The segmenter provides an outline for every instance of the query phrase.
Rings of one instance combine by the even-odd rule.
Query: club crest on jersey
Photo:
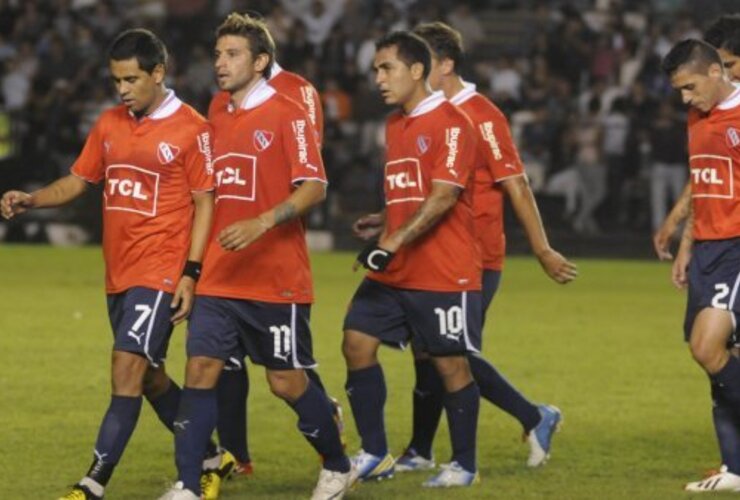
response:
[[[418,154],[421,155],[425,154],[429,149],[431,145],[431,137],[421,135],[417,137],[416,144]]]
[[[740,143],[740,131],[733,127],[729,127],[726,131],[726,136],[727,146],[731,148],[736,148]]]
[[[176,158],[180,151],[179,147],[169,144],[165,142],[160,142],[157,148],[157,157],[161,164],[165,165],[170,163]]]
[[[256,130],[253,135],[253,142],[256,149],[261,152],[267,149],[271,144],[274,138],[274,133],[269,131],[261,130]]]

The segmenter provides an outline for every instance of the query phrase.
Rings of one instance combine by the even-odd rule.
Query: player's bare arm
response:
[[[689,202],[688,210],[688,214],[677,254],[672,267],[672,281],[675,286],[680,289],[686,289],[688,285],[688,281],[687,270],[691,257],[694,238],[693,237],[693,208]]]
[[[189,266],[194,266],[193,270],[183,274],[179,281],[172,300],[171,307],[177,309],[172,318],[173,324],[178,324],[188,317],[193,305],[196,278],[200,270],[199,265],[202,261],[211,225],[213,213],[214,196],[212,191],[205,192],[193,192],[192,196],[195,208],[191,236],[191,243],[187,261]]]
[[[54,207],[66,204],[79,196],[86,190],[87,184],[84,180],[74,175],[70,174],[57,180],[50,184],[30,194],[20,191],[9,191],[4,194],[0,203],[2,215],[5,219],[9,219],[16,215],[23,213],[29,209],[34,208]]]
[[[531,247],[546,274],[555,281],[561,284],[565,284],[575,279],[577,275],[577,268],[575,264],[569,261],[557,251],[550,247],[537,205],[525,174],[505,179],[501,183],[503,188],[509,197],[515,212],[526,233]]]
[[[365,241],[378,237],[383,231],[385,224],[385,211],[375,213],[367,214],[357,219],[353,224],[352,229],[355,236]]]
[[[307,180],[303,182],[287,199],[270,210],[261,214],[256,218],[239,221],[223,229],[218,236],[219,243],[225,250],[238,251],[245,248],[271,229],[277,226],[296,219],[307,213],[310,209],[324,200],[326,196],[326,184],[320,181]]]
[[[670,252],[670,243],[680,223],[685,220],[688,215],[691,198],[691,184],[688,182],[680,197],[663,223],[653,237],[653,243],[656,254],[660,260],[672,260],[673,256]]]
[[[399,228],[391,234],[385,236],[379,243],[380,247],[391,252],[395,252],[401,247],[414,241],[427,232],[455,205],[462,190],[459,186],[443,182],[434,182],[430,195],[419,207],[413,215]]]

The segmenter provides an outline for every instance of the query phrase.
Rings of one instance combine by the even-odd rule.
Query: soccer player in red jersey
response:
[[[251,474],[253,470],[247,440],[247,410],[246,405],[249,389],[249,378],[242,359],[235,357],[226,361],[218,383],[218,403],[219,407],[217,429],[222,456],[212,464],[214,468],[207,471],[201,482],[205,496],[209,496],[206,490],[215,492],[221,480],[228,475]],[[323,134],[323,111],[319,95],[314,86],[300,75],[282,68],[274,61],[268,83],[279,93],[292,99],[303,107],[314,126],[319,145],[321,146]],[[214,96],[209,107],[209,117],[227,108],[232,95],[226,91],[219,91]],[[341,407],[336,399],[330,398],[334,408],[334,414],[341,431],[344,427]],[[324,386],[317,372],[309,369],[306,375],[324,391]]]
[[[81,195],[90,183],[104,183],[104,219],[103,250],[106,266],[106,286],[110,319],[114,334],[111,402],[99,430],[93,462],[87,474],[63,499],[78,500],[102,498],[106,486],[137,423],[144,393],[163,422],[172,430],[181,390],[165,374],[163,363],[173,325],[185,319],[190,312],[212,215],[213,195],[210,128],[205,119],[164,86],[167,55],[165,45],[152,33],[145,30],[129,30],[121,34],[111,45],[109,56],[112,79],[123,104],[105,111],[94,126],[80,155],[68,175],[33,193],[9,191],[2,197],[2,214],[6,219],[30,209],[63,205]]]
[[[684,334],[694,360],[706,371],[711,383],[713,399],[727,408],[737,417],[740,412],[740,360],[730,354],[728,347],[735,339],[739,309],[737,298],[740,274],[740,199],[735,192],[735,182],[740,183],[740,171],[733,166],[740,158],[740,89],[726,78],[719,54],[711,45],[698,40],[690,39],[677,43],[663,60],[662,67],[671,80],[671,86],[680,92],[683,102],[691,107],[688,120],[689,176],[691,187],[690,211],[673,270],[674,283],[680,287],[688,287],[688,297],[684,327]],[[705,480],[686,484],[688,491],[737,491],[740,487],[740,450],[734,450],[733,456],[723,456],[727,469]]]
[[[306,375],[305,370],[316,366],[312,353],[309,319],[313,288],[302,215],[325,198],[326,177],[314,130],[306,112],[296,102],[278,93],[268,83],[275,47],[263,22],[234,13],[216,30],[215,69],[220,88],[232,94],[228,105],[212,111],[210,118],[214,131],[214,167],[216,182],[216,204],[214,223],[204,260],[203,273],[188,329],[186,379],[176,424],[175,445],[179,482],[161,498],[165,500],[200,499],[199,466],[217,419],[216,383],[227,359],[248,355],[253,362],[265,366],[272,393],[285,400],[298,415],[298,428],[323,459],[323,468],[313,495],[314,500],[342,498],[353,481],[351,465],[342,447],[330,400]]]
[[[428,353],[444,384],[444,400],[453,448],[452,462],[440,473],[423,484],[429,487],[468,486],[478,481],[476,458],[476,436],[479,402],[479,390],[471,375],[466,354],[479,351],[481,322],[481,257],[476,243],[472,199],[475,133],[469,119],[439,92],[431,93],[426,81],[431,67],[431,51],[421,38],[409,32],[394,32],[377,41],[374,63],[377,84],[386,103],[401,108],[388,117],[386,129],[385,200],[385,225],[377,244],[370,244],[358,257],[358,263],[370,270],[353,297],[345,319],[343,350],[348,369],[346,389],[363,447],[353,459],[362,480],[379,479],[392,476],[394,460],[389,453],[384,424],[385,379],[376,354],[381,343],[403,345],[412,337]]]
[[[464,54],[461,34],[444,23],[436,22],[419,25],[414,31],[430,45],[432,52],[432,65],[428,81],[433,90],[442,90],[449,101],[460,108],[472,121],[478,138],[474,177],[474,206],[476,236],[482,253],[483,271],[482,278],[483,320],[500,282],[505,252],[505,239],[503,223],[503,197],[507,195],[527,235],[533,250],[546,274],[559,283],[567,283],[576,277],[576,267],[550,247],[538,210],[515,145],[511,137],[507,120],[501,111],[483,95],[475,91],[475,85],[462,80],[456,71],[461,67]],[[530,446],[529,466],[542,465],[548,457],[552,435],[561,417],[558,409],[552,406],[531,404],[490,364],[477,353],[468,357],[472,372],[483,397],[516,418],[521,424]],[[442,411],[442,397],[441,384],[427,355],[415,349],[416,386],[413,392],[414,417],[413,436],[404,454],[396,463],[396,471],[407,471],[433,467],[432,442]]]

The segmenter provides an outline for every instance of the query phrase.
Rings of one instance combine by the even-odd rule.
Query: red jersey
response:
[[[368,278],[400,288],[435,291],[456,291],[481,290],[481,269],[480,254],[476,243],[472,203],[473,165],[476,147],[475,134],[468,118],[457,107],[446,101],[442,93],[438,92],[426,98],[407,116],[398,111],[388,118],[386,129],[387,160],[385,167],[386,230],[389,235],[404,224],[416,211],[430,193],[434,182],[442,182],[455,185],[463,189],[454,207],[431,229],[412,243],[401,247],[384,273],[370,272]]]
[[[323,110],[318,92],[312,84],[298,74],[284,70],[274,61],[269,82],[270,86],[282,94],[292,99],[302,106],[308,115],[315,129],[319,144],[321,146],[323,139],[323,129],[324,123],[323,114]],[[230,100],[230,94],[224,91],[220,91],[214,95],[209,108],[209,117],[213,107],[219,108],[227,106]]]
[[[478,137],[475,164],[474,214],[476,234],[481,250],[483,268],[500,271],[503,267],[506,243],[504,231],[503,217],[504,213],[503,192],[498,183],[508,178],[524,175],[524,169],[516,147],[512,139],[506,117],[490,100],[476,92],[476,86],[470,83],[465,83],[465,88],[449,100],[458,107],[471,119]]]
[[[71,169],[73,174],[91,183],[103,182],[103,249],[106,266],[106,289],[108,293],[118,293],[135,286],[140,286],[173,292],[182,272],[189,251],[194,207],[191,191],[207,191],[213,189],[210,128],[206,120],[193,109],[178,99],[171,90],[163,102],[151,115],[138,120],[123,105],[104,111],[91,131],[83,150]]]
[[[740,236],[740,193],[735,191],[740,191],[740,86],[728,99],[716,106],[706,115],[693,110],[689,113],[688,126],[688,142],[690,177],[694,218],[693,232],[695,240],[711,240],[728,239]],[[738,189],[734,189],[737,181]]]
[[[245,249],[237,252],[226,251],[218,244],[217,236],[224,228],[239,220],[255,218],[284,201],[303,180],[326,182],[323,164],[316,141],[312,139],[314,131],[307,114],[295,101],[279,93],[262,79],[248,94],[237,110],[229,103],[211,107],[209,118],[214,128],[214,166],[216,181],[216,205],[212,232],[206,252],[198,293],[204,295],[282,303],[310,303],[313,299],[313,288],[304,226],[299,218],[273,228]]]

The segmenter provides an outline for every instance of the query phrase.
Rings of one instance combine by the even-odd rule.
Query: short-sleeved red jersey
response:
[[[476,233],[481,249],[483,269],[502,270],[504,261],[506,244],[503,222],[504,218],[503,191],[497,183],[508,178],[524,175],[524,169],[517,150],[512,138],[506,117],[490,100],[476,92],[476,85],[466,82],[463,90],[451,98],[450,102],[459,107],[470,119],[475,127],[478,138],[475,165],[474,209]]]
[[[688,141],[690,177],[694,218],[693,232],[695,240],[714,240],[734,238],[740,236],[740,179],[740,86],[730,97],[706,114],[702,114],[695,110],[690,111],[688,122]]]
[[[322,145],[324,123],[323,110],[319,94],[313,85],[304,78],[295,73],[287,71],[274,62],[272,67],[271,76],[268,82],[276,91],[292,99],[302,106],[308,115],[314,127],[319,144]],[[221,91],[214,95],[209,108],[209,117],[213,108],[221,108],[227,106],[230,100],[230,93]]]
[[[306,112],[293,100],[279,93],[262,79],[248,94],[237,110],[229,103],[211,107],[210,121],[214,129],[214,166],[216,181],[216,206],[212,231],[197,292],[204,295],[282,303],[310,303],[313,299],[312,279],[303,223],[297,219],[275,227],[245,249],[237,252],[225,251],[218,243],[217,236],[223,229],[237,221],[257,217],[285,200],[303,180],[315,180],[326,182],[324,167],[314,136],[314,130]]]
[[[213,190],[213,171],[211,163],[211,129],[205,119],[189,106],[178,99],[172,91],[168,91],[165,101],[152,113],[138,121],[122,104],[104,112],[91,131],[83,150],[71,169],[73,174],[91,183],[103,182],[103,249],[106,266],[106,289],[108,293],[118,293],[137,285],[172,292],[180,277],[189,251],[194,207],[191,192]]]
[[[440,91],[426,98],[407,116],[398,111],[388,118],[386,130],[387,154],[385,172],[386,231],[390,234],[404,224],[416,211],[432,191],[433,182],[442,182],[456,185],[463,189],[454,207],[431,229],[412,243],[401,248],[383,273],[369,272],[368,278],[400,288],[435,291],[463,291],[480,289],[481,275],[480,253],[475,238],[472,201],[473,171],[476,145],[475,134],[469,119],[458,108],[447,101]]]

